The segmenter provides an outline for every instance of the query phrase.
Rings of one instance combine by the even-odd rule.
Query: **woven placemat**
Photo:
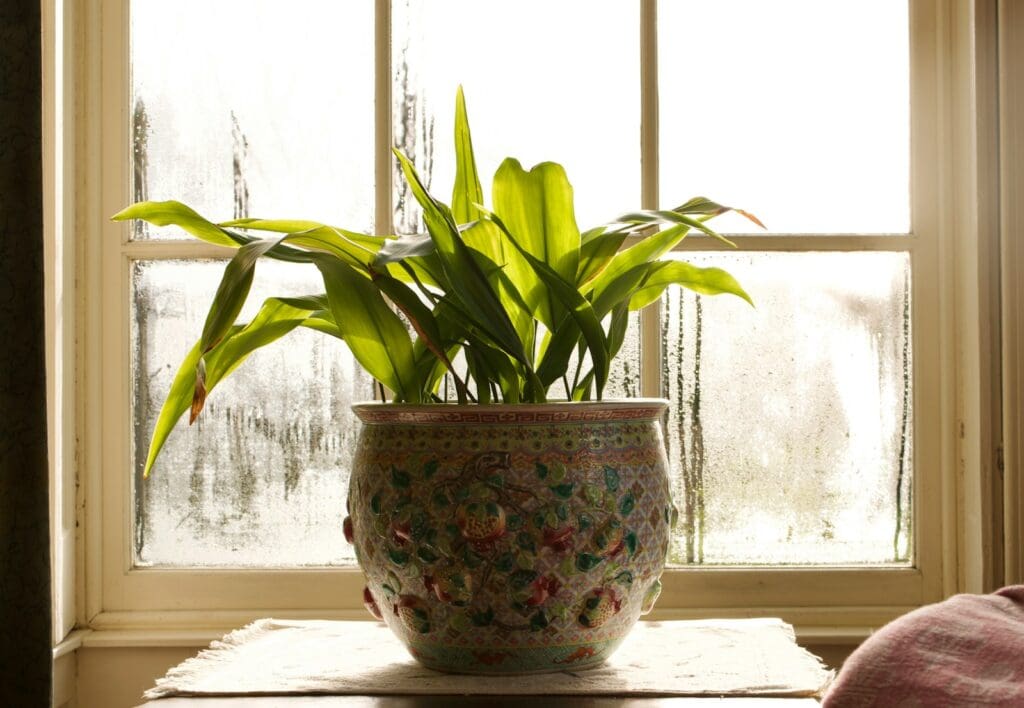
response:
[[[654,622],[640,622],[609,661],[595,669],[516,677],[454,675],[432,671],[417,664],[393,635],[379,622],[259,620],[212,643],[209,649],[171,669],[144,697],[324,694],[349,695],[399,695],[410,694],[686,696],[779,696],[802,697],[819,695],[832,676],[819,659],[796,644],[792,627],[776,618],[757,619]]]

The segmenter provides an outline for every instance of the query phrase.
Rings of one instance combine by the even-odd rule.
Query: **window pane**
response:
[[[455,173],[452,143],[455,89],[461,82],[465,91],[476,157],[487,205],[491,203],[491,178],[505,156],[517,157],[526,169],[543,160],[562,163],[575,189],[578,225],[585,230],[639,206],[640,189],[639,30],[638,3],[615,0],[526,0],[504,4],[464,0],[398,0],[393,3],[394,140],[411,157],[437,197],[448,203]],[[396,171],[395,225],[402,232],[416,231],[419,213]]]
[[[134,0],[131,4],[131,45],[134,163],[133,200],[181,200],[215,221],[244,216],[313,219],[357,230],[372,229],[373,183],[373,1],[294,0],[283,4],[274,0]],[[178,230],[154,229],[136,221],[135,238],[181,238]]]
[[[678,473],[674,500],[680,512],[671,558],[674,563],[735,564],[837,564],[906,562],[910,559],[912,449],[909,257],[904,253],[716,253],[712,255],[688,254],[694,263],[724,267],[736,276],[757,303],[756,310],[732,297],[700,297],[678,289],[665,294],[662,314],[664,395],[673,402],[668,428],[671,468]]]
[[[909,77],[908,10],[906,0],[862,0],[855,2],[808,0],[715,0],[664,0],[659,3],[660,200],[667,209],[698,193],[755,212],[774,233],[906,233],[909,229]],[[716,223],[725,231],[744,232],[756,229],[743,219],[727,217]]]
[[[355,563],[341,530],[352,451],[358,426],[348,407],[353,402],[372,399],[372,384],[340,341],[312,331],[296,331],[252,356],[212,393],[194,427],[181,422],[169,439],[149,479],[141,480],[142,466],[159,409],[182,359],[201,333],[208,307],[223,270],[223,262],[197,261],[136,262],[133,269],[134,306],[132,334],[133,347],[135,488],[135,563],[140,566],[287,566]],[[248,321],[267,295],[311,294],[323,290],[318,275],[307,267],[261,261],[250,302],[239,321]]]

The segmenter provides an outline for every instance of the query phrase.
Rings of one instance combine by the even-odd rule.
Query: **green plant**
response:
[[[728,293],[751,300],[729,273],[663,257],[693,229],[733,245],[705,224],[708,219],[732,209],[704,198],[694,198],[669,211],[635,211],[580,234],[575,221],[572,188],[561,165],[546,161],[527,171],[512,157],[500,165],[493,179],[493,212],[484,208],[462,90],[456,96],[455,146],[457,169],[451,207],[430,195],[410,161],[399,150],[394,151],[414,196],[422,207],[427,235],[370,236],[314,222],[247,218],[213,224],[179,201],[139,202],[114,215],[113,220],[141,219],[158,226],[175,225],[203,241],[238,249],[226,267],[199,340],[181,365],[159,415],[144,468],[147,476],[166,438],[187,409],[193,423],[210,391],[254,351],[303,326],[344,340],[362,367],[393,394],[394,402],[423,403],[438,401],[439,382],[450,373],[459,402],[544,403],[549,388],[561,381],[567,399],[601,399],[611,363],[624,341],[629,312],[650,305],[672,283],[705,294]],[[236,324],[261,257],[313,264],[321,273],[326,292],[303,297],[267,299],[250,323]],[[452,362],[461,351],[466,360],[461,376]]]

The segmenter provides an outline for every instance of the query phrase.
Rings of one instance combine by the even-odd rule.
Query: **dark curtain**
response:
[[[44,343],[41,108],[42,89],[40,0],[0,0],[0,706],[49,706],[51,699],[52,679],[51,598]]]

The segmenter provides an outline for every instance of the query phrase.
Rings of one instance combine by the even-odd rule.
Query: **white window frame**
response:
[[[994,75],[995,56],[985,48],[995,41],[997,0],[910,0],[912,235],[902,237],[861,235],[734,237],[741,248],[771,251],[908,251],[913,270],[915,568],[692,568],[667,570],[664,593],[652,618],[782,615],[811,637],[853,640],[902,612],[962,589],[988,589],[1003,578],[1002,497],[994,493],[999,421],[998,313],[992,310],[994,285],[983,270],[997,245],[999,206],[993,226],[988,194],[998,191],[998,170],[979,138],[998,116],[993,88],[976,77]],[[266,615],[333,618],[367,618],[361,606],[362,577],[358,569],[244,570],[132,569],[131,517],[129,290],[131,258],[224,257],[225,250],[197,242],[129,242],[126,228],[107,219],[129,202],[128,0],[82,0],[65,46],[78,63],[73,77],[75,151],[65,159],[65,176],[72,184],[76,234],[74,258],[78,271],[76,314],[77,386],[75,390],[79,480],[79,623],[97,630],[220,629]],[[649,208],[657,204],[656,0],[638,0],[642,11],[642,202]],[[377,227],[386,229],[390,221],[390,142],[389,5],[377,0]],[[642,382],[645,395],[657,395],[657,346],[646,348]],[[657,337],[657,314],[646,314],[641,325],[646,341]]]

